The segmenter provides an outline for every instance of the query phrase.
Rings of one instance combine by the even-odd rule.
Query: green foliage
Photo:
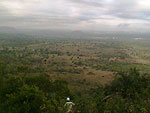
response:
[[[126,110],[127,112],[127,107],[125,99],[124,99],[120,96],[116,96],[112,99],[110,99],[104,103],[104,111],[102,112],[107,113],[125,113]]]
[[[145,74],[141,76],[139,72],[136,68],[131,68],[129,72],[119,72],[116,76],[115,80],[109,84],[105,86],[98,86],[96,89],[94,88],[85,92],[77,92],[71,93],[68,87],[68,82],[61,80],[53,80],[47,75],[30,75],[32,76],[26,75],[22,76],[16,75],[7,75],[5,69],[1,65],[1,69],[3,69],[0,74],[0,113],[46,113],[64,113],[64,106],[66,97],[71,97],[75,104],[73,111],[76,113],[133,113],[150,113],[150,94],[149,96],[150,90],[150,77]],[[19,68],[19,70],[24,70],[24,68]]]
[[[6,74],[6,66],[4,64],[0,63],[0,75],[3,76]]]
[[[75,101],[76,105],[76,107],[75,111],[78,113],[98,113],[97,106],[95,102],[96,101],[92,99],[94,98],[87,98],[83,97],[81,98],[77,98],[77,101]]]
[[[75,106],[73,110],[77,113],[100,113],[98,112],[105,113],[138,113],[136,112],[145,113],[150,113],[150,94],[149,96],[150,88],[150,77],[145,75],[141,76],[138,71],[133,67],[128,73],[122,72],[119,73],[114,81],[108,85],[104,86],[100,86],[95,89],[91,89],[90,91],[86,92],[88,96],[86,96],[81,92],[79,96],[75,91],[73,95],[68,88],[68,85],[66,81],[58,80],[53,81],[46,75],[41,75],[25,76],[21,77],[17,76],[4,76],[0,75],[0,112],[3,113],[45,113],[43,112],[50,113],[64,113],[65,98],[69,96],[74,100]]]
[[[0,77],[0,86],[1,84],[0,93],[0,112],[3,113],[43,113],[45,112],[50,113],[54,113],[63,112],[63,106],[65,102],[66,101],[64,101],[67,96],[71,96],[70,92],[65,81],[59,80],[53,82],[51,81],[50,80],[48,76],[38,75],[40,76],[29,76],[21,77],[15,76],[11,77],[7,76],[6,78],[2,77]]]
[[[106,87],[106,95],[112,95],[110,100],[109,98],[108,100],[105,104],[106,107],[105,107],[108,112],[112,112],[116,113],[121,112],[128,112],[135,113],[139,112],[141,113],[143,112],[148,113],[149,111],[150,104],[149,100],[150,96],[149,97],[148,92],[150,92],[150,87],[149,89],[150,84],[149,79],[150,81],[149,77],[145,76],[141,76],[138,71],[134,68],[132,69],[131,69],[129,73],[120,73],[118,77],[112,83]]]
[[[7,99],[5,103],[5,104],[9,106],[7,106],[7,110],[5,112],[22,113],[42,113],[40,112],[44,111],[46,104],[46,98],[43,92],[39,90],[39,88],[35,86],[31,86],[25,85],[24,86],[18,89],[19,90],[15,92],[10,94],[7,94]]]

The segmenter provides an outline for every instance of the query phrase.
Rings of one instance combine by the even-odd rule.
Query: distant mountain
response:
[[[17,30],[15,28],[11,27],[1,26],[0,29],[0,33],[17,33]]]
[[[10,27],[5,26],[1,26],[0,29],[0,33],[7,33],[24,34],[38,36],[51,37],[56,38],[54,37],[63,38],[88,38],[101,37],[106,38],[104,37],[109,38],[150,38],[150,33],[133,32],[131,31],[132,32],[116,31],[92,31],[76,30],[73,31],[69,30],[58,30],[42,29],[43,30],[39,29],[21,29]]]

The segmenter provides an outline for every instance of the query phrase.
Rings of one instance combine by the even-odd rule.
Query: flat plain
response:
[[[39,37],[24,35],[18,35],[0,34],[0,63],[3,64],[7,68],[4,68],[6,73],[11,76],[17,73],[21,76],[28,75],[46,74],[53,79],[62,79],[66,80],[69,84],[70,88],[74,88],[79,90],[83,90],[91,88],[96,86],[100,84],[104,85],[107,84],[114,79],[117,73],[121,71],[127,71],[131,68],[137,68],[141,74],[150,74],[150,40],[145,38],[140,39],[130,38],[105,38],[101,37],[91,38],[58,38],[43,37]]]

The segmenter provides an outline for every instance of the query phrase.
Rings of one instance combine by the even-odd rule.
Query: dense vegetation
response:
[[[0,78],[0,112],[3,113],[60,113],[64,113],[65,111],[64,106],[66,97],[71,97],[72,101],[76,104],[74,107],[74,112],[77,113],[114,113],[150,113],[150,94],[149,96],[150,90],[150,77],[145,75],[141,76],[136,69],[131,69],[129,73],[120,73],[113,82],[108,85],[104,86],[99,86],[96,88],[91,89],[85,93],[81,92],[77,92],[73,93],[69,90],[68,85],[65,81],[59,80],[51,81],[51,79],[46,75],[27,76],[21,77],[17,75],[16,76],[12,76],[4,75],[1,71]]]
[[[65,113],[64,105],[67,97],[71,97],[71,99],[75,104],[73,111],[76,113],[150,113],[150,76],[150,64],[149,60],[150,54],[150,47],[147,41],[137,42],[133,40],[129,42],[119,40],[109,39],[66,39],[44,38],[22,35],[18,35],[0,34],[0,113]]]

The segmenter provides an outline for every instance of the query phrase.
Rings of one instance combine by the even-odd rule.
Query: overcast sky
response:
[[[6,26],[18,28],[29,28],[54,29],[83,30],[132,30],[136,29],[138,31],[145,30],[149,31],[150,27],[150,0],[0,0],[0,26]]]

